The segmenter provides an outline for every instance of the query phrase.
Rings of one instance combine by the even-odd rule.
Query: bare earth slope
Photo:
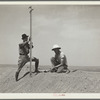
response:
[[[100,93],[100,72],[96,72],[88,71],[80,69],[76,70],[78,71],[73,72],[73,68],[69,69],[72,71],[68,74],[64,73],[53,73],[47,72],[49,73],[43,73],[43,72],[36,75],[34,74],[33,73],[31,78],[28,73],[25,77],[21,78],[29,69],[25,66],[22,70],[19,76],[20,79],[17,83],[15,80],[15,73],[17,69],[17,67],[12,67],[2,66],[4,67],[0,67],[0,93]]]

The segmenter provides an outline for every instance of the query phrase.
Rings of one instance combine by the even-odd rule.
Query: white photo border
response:
[[[0,93],[0,99],[100,99],[100,93]],[[56,5],[54,4],[59,5],[100,5],[100,1],[0,1],[0,5]]]

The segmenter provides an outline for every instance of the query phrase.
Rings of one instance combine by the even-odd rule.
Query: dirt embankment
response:
[[[47,72],[49,73],[44,73],[42,72],[36,75],[34,74],[33,73],[31,78],[28,73],[26,76],[22,77],[29,69],[30,68],[24,67],[20,73],[19,78],[21,78],[17,83],[15,80],[15,73],[17,69],[17,67],[0,67],[0,93],[100,93],[100,72],[95,72],[83,70],[80,70],[80,69],[73,72],[73,69],[69,69],[72,71],[68,74],[64,73],[53,73]]]

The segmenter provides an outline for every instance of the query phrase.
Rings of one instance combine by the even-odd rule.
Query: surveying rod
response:
[[[30,11],[29,14],[30,12],[30,76],[32,76],[31,65],[32,67],[32,12],[33,10],[31,6],[29,7]]]

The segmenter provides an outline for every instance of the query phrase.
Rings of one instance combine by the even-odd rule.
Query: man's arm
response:
[[[29,38],[29,42],[31,40],[30,36]],[[32,49],[34,46],[33,45],[33,41],[32,44]],[[30,46],[29,44],[29,48],[30,50]]]
[[[58,65],[54,67],[58,68],[59,68],[59,67],[64,65],[66,61],[66,57],[62,51],[60,55],[61,59],[61,63]]]
[[[28,48],[30,49],[30,44],[28,44]],[[34,47],[32,42],[32,49]]]
[[[65,59],[61,58],[61,63],[58,65],[54,67],[57,68],[58,68],[62,66],[63,64],[64,66],[64,60]]]
[[[21,48],[25,46],[27,44],[28,44],[29,41],[25,41],[25,42],[19,44],[19,45]]]

